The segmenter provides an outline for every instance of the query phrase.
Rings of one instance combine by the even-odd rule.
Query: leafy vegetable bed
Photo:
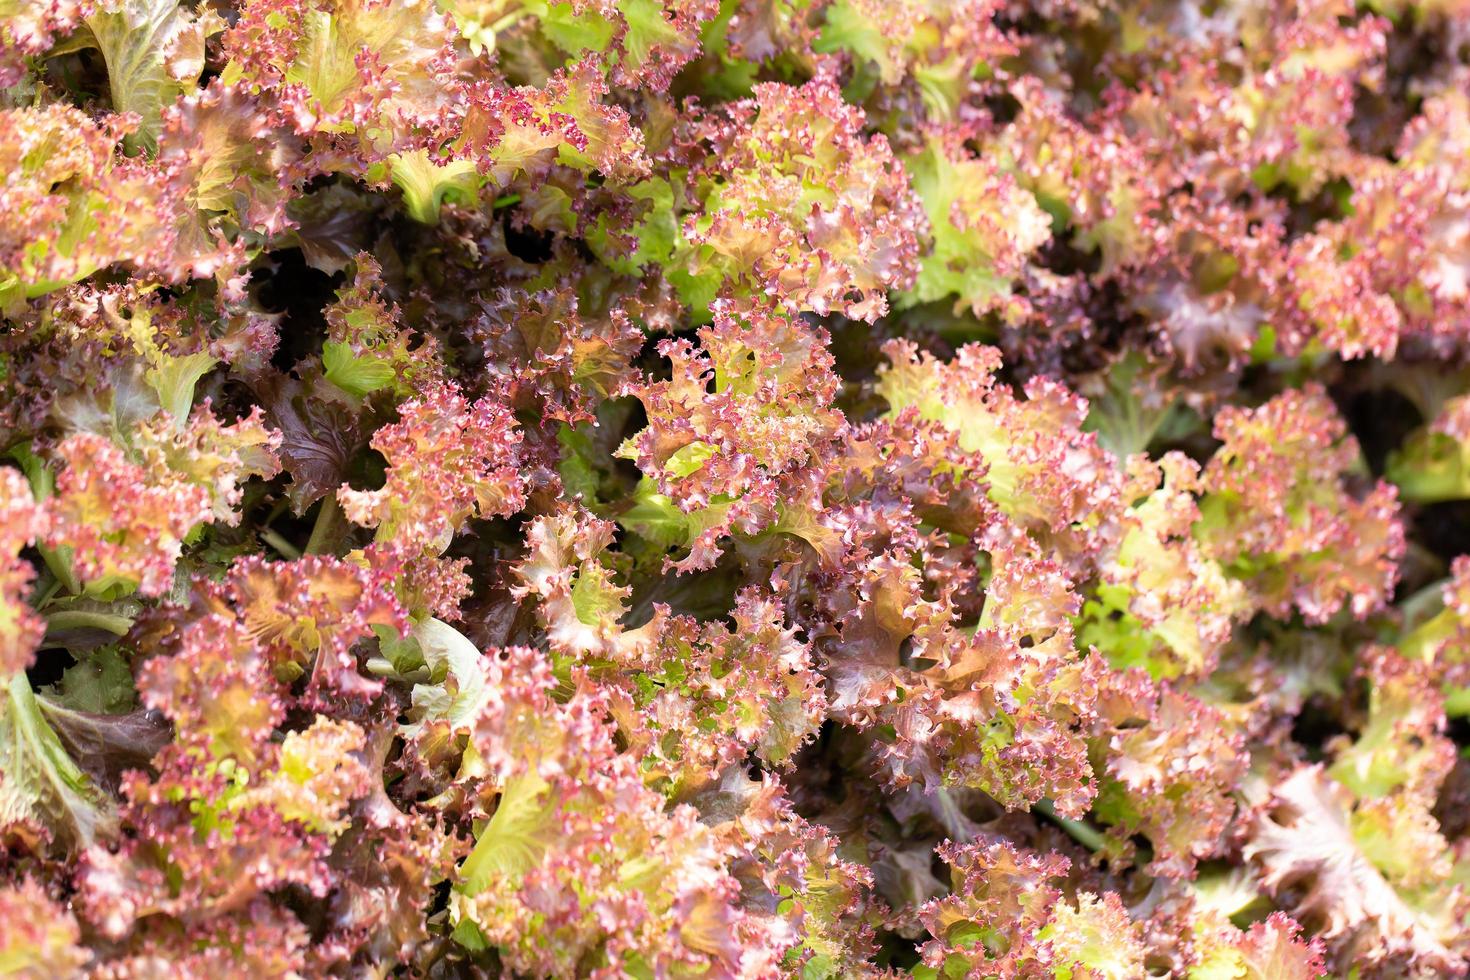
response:
[[[1470,139],[1470,4],[1442,0],[9,0],[0,17],[0,975],[63,977],[1187,978],[1217,980],[1463,976],[1470,964]]]

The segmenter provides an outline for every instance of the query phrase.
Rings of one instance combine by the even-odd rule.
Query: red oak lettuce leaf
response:
[[[984,463],[984,471],[972,475],[987,484],[989,497],[1012,520],[1063,556],[1086,561],[1113,528],[1123,506],[1123,482],[1114,458],[1097,444],[1097,434],[1082,431],[1087,402],[1050,379],[1036,378],[1025,386],[1023,399],[994,377],[1002,364],[999,350],[974,344],[962,348],[952,362],[941,362],[906,341],[892,341],[884,348],[891,364],[883,369],[876,388],[896,417],[910,412],[918,419],[938,423],[954,435],[956,450]]]
[[[660,0],[581,0],[573,4],[540,4],[528,5],[540,22],[541,32],[572,57],[594,51],[611,75],[612,82],[620,88],[665,90],[679,69],[699,53],[701,28],[720,11],[718,0],[695,0],[691,2],[664,2]]]
[[[644,152],[642,131],[633,125],[626,110],[604,101],[610,90],[593,60],[585,58],[571,67],[553,72],[540,87],[510,85],[495,77],[481,77],[459,80],[447,72],[435,98],[447,102],[436,116],[417,119],[418,126],[433,128],[370,166],[364,174],[374,181],[389,180],[403,192],[405,209],[419,222],[436,224],[444,202],[474,203],[482,183],[501,190],[520,178],[527,202],[544,201],[556,212],[572,202],[566,191],[552,193],[551,176],[571,174],[579,185],[594,174],[615,186],[648,176],[650,164]],[[572,187],[578,199],[586,188]]]
[[[365,740],[360,726],[319,716],[308,728],[286,734],[278,744],[264,743],[250,761],[213,757],[183,743],[167,747],[154,761],[155,777],[134,771],[124,781],[120,820],[126,832],[116,852],[97,845],[84,854],[78,876],[81,910],[92,925],[127,950],[129,946],[146,948],[157,935],[161,915],[188,929],[224,928],[268,907],[259,901],[275,890],[294,885],[317,897],[326,896],[333,879],[326,861],[332,843],[346,828],[348,803],[369,791],[368,770],[359,755]]]
[[[1138,924],[1133,923],[1117,894],[1080,891],[1071,897],[1060,888],[1070,864],[1061,854],[1038,855],[1002,840],[961,845],[946,843],[938,852],[952,867],[953,895],[923,905],[919,914],[932,937],[922,948],[923,964],[915,974],[928,980],[944,976],[1002,976],[1040,980],[1064,977],[1116,980],[1144,975],[1145,949]]]
[[[322,311],[328,328],[321,356],[324,379],[351,396],[362,398],[384,389],[397,401],[419,394],[429,395],[444,373],[433,337],[415,334],[401,324],[402,314],[398,307],[382,298],[384,289],[381,266],[369,253],[355,255],[353,280],[337,292],[337,299]]]
[[[250,236],[268,237],[281,233],[290,225],[286,205],[299,190],[304,170],[300,142],[290,130],[262,101],[235,87],[215,83],[199,93],[181,99],[163,112],[157,160],[171,186],[180,193],[183,204],[176,219],[180,258],[192,262],[192,275],[230,279],[245,264]],[[232,279],[226,286],[232,298],[239,298],[239,281]]]
[[[584,971],[593,976],[619,976],[629,970],[668,971],[694,970],[709,976],[735,976],[769,961],[771,950],[745,942],[738,884],[727,872],[722,844],[687,805],[667,810],[662,796],[645,788],[634,757],[617,752],[601,697],[581,690],[563,705],[553,701],[550,662],[535,650],[508,648],[489,657],[489,688],[496,693],[479,718],[472,741],[500,795],[496,807],[464,865],[450,905],[458,935],[470,943],[495,945],[507,967],[524,972],[550,974]]]
[[[882,3],[875,0],[840,0],[825,6],[821,35],[815,47],[818,52],[846,52],[857,64],[872,63],[883,86],[899,86],[911,80],[931,118],[950,119],[965,99],[970,81],[978,73],[1017,53],[1018,47],[995,21],[1004,5],[991,0],[964,0],[958,3],[936,3],[929,0],[905,0],[895,3]]]
[[[1256,409],[1225,407],[1215,416],[1214,436],[1223,442],[1205,468],[1202,479],[1205,491],[1195,535],[1203,550],[1243,581],[1254,599],[1271,616],[1284,617],[1294,608],[1312,623],[1325,622],[1345,606],[1359,619],[1383,606],[1394,584],[1405,547],[1395,488],[1381,481],[1361,499],[1350,493],[1346,480],[1360,464],[1358,445],[1324,390],[1315,383],[1289,390]]]
[[[1095,692],[1106,669],[1098,657],[1079,658],[1074,650],[1071,620],[1080,605],[1064,572],[1053,563],[997,550],[981,617],[971,630],[958,627],[948,601],[932,602],[921,597],[919,570],[888,555],[870,561],[863,575],[845,585],[863,599],[840,623],[840,633],[822,647],[833,690],[832,717],[863,728],[876,728],[881,738],[878,755],[886,780],[897,787],[921,782],[928,790],[952,784],[982,789],[1006,807],[1025,809],[1048,797],[1062,813],[1081,816],[1097,792],[1087,755],[1087,735],[1095,719]]]
[[[1174,974],[1196,980],[1318,980],[1326,974],[1325,948],[1321,940],[1303,937],[1300,924],[1279,910],[1243,929],[1234,924],[1231,918],[1245,912],[1261,897],[1249,869],[1238,868],[1228,872],[1210,872],[1193,885],[1155,885],[1150,894],[1135,910],[1135,914],[1149,913],[1143,924],[1153,972],[1161,972],[1166,965]]]
[[[751,589],[738,594],[732,616],[734,629],[719,622],[701,623],[683,615],[664,620],[658,641],[636,670],[613,672],[593,670],[630,752],[638,757],[648,784],[680,797],[715,780],[721,772],[752,754],[770,768],[789,768],[797,751],[815,736],[826,715],[826,699],[821,677],[813,668],[810,647],[796,639],[776,596]]]
[[[8,88],[19,84],[28,74],[27,59],[45,54],[56,40],[70,32],[80,19],[82,4],[79,0],[19,0],[7,8],[5,16],[0,22],[0,87]]]
[[[309,671],[308,692],[317,697],[330,699],[345,696],[370,697],[378,692],[378,684],[360,674],[352,646],[372,634],[375,628],[386,628],[396,633],[407,630],[407,617],[392,580],[384,569],[349,559],[312,555],[290,562],[268,562],[253,556],[235,562],[225,580],[221,606],[232,611],[265,655],[277,680],[288,684]]]
[[[1404,657],[1427,664],[1430,675],[1438,681],[1446,699],[1446,709],[1452,715],[1463,715],[1470,706],[1470,556],[1459,556],[1452,562],[1450,578],[1442,586],[1442,609],[1419,623],[1400,640],[1398,648]]]
[[[340,487],[336,493],[347,518],[357,524],[377,529],[377,540],[435,555],[443,552],[459,529],[472,517],[508,516],[524,506],[522,477],[518,470],[518,449],[522,436],[510,411],[492,395],[470,402],[452,382],[438,382],[399,407],[399,420],[378,430],[370,443],[388,462],[385,486],[374,491]]]
[[[1155,464],[1139,456],[1130,460],[1134,482],[1126,494],[1136,502],[1121,513],[1122,532],[1104,548],[1095,599],[1086,601],[1078,637],[1083,644],[1098,646],[1116,669],[1143,667],[1154,677],[1203,676],[1212,671],[1237,622],[1252,610],[1243,584],[1229,577],[1219,563],[1206,555],[1191,533],[1200,513],[1195,495],[1202,490],[1199,465],[1181,453],[1170,452]]]
[[[11,108],[0,111],[0,167],[8,175],[0,210],[0,303],[8,311],[24,300],[40,296],[117,262],[142,270],[159,270],[172,279],[174,234],[168,223],[180,204],[159,171],[142,161],[123,157],[119,145],[128,128],[125,117],[111,117],[100,125],[80,110],[60,103],[44,107]]]
[[[0,888],[0,970],[9,976],[30,980],[79,975],[92,957],[82,946],[79,926],[73,913],[52,897],[41,883],[30,877]]]
[[[633,511],[619,516],[622,524],[657,539],[667,527],[670,543],[689,547],[689,554],[674,566],[685,572],[709,567],[720,554],[717,541],[735,529],[750,535],[785,518],[800,520],[793,512],[811,492],[802,482],[814,472],[845,420],[831,405],[838,386],[824,332],[786,314],[716,302],[713,325],[699,329],[700,348],[684,340],[661,340],[658,352],[672,362],[672,377],[626,387],[643,402],[649,425],[623,442],[616,455],[635,461],[646,477]]]
[[[633,382],[632,361],[644,344],[645,336],[623,311],[615,308],[604,316],[582,315],[576,293],[568,287],[531,293],[505,288],[479,300],[480,311],[469,329],[484,354],[483,373],[488,386],[505,391],[512,406],[543,418],[572,424],[594,420],[597,404]]]
[[[229,60],[222,74],[223,81],[251,93],[265,92],[298,133],[368,161],[410,145],[419,134],[433,129],[453,101],[449,84],[455,59],[446,20],[433,2],[357,0],[341,3],[299,3],[282,0],[251,0],[241,4],[238,17],[223,36],[223,52]]]
[[[1388,649],[1369,649],[1362,669],[1371,687],[1367,717],[1353,740],[1337,739],[1331,766],[1301,766],[1287,774],[1252,820],[1246,854],[1263,868],[1263,884],[1278,894],[1289,887],[1297,898],[1298,919],[1321,934],[1336,962],[1412,974],[1459,975],[1470,969],[1470,951],[1462,925],[1470,905],[1454,866],[1453,854],[1433,814],[1441,787],[1454,765],[1455,746],[1445,735],[1444,706],[1427,665],[1406,661]]]
[[[21,551],[45,535],[48,519],[46,509],[35,501],[29,484],[20,471],[10,467],[2,467],[0,471],[0,675],[8,677],[29,667],[45,631],[45,624],[27,602],[27,594],[35,574],[33,566],[20,555]]]
[[[652,620],[636,629],[623,626],[630,589],[613,581],[612,570],[599,558],[612,544],[616,528],[610,523],[596,518],[576,504],[563,504],[552,514],[536,518],[526,530],[527,557],[513,568],[518,583],[511,588],[518,599],[533,596],[538,600],[538,616],[552,650],[578,658],[590,658],[637,665],[647,657],[660,638],[668,609],[656,606]]]
[[[723,839],[731,854],[728,867],[740,884],[740,902],[750,928],[785,953],[780,956],[783,968],[830,976],[866,976],[874,971],[870,959],[875,949],[873,922],[882,911],[873,893],[874,874],[865,864],[847,858],[839,840],[831,831],[798,815],[780,783],[771,775],[752,781],[741,765],[729,767],[719,780],[692,798],[705,824]]]
[[[731,104],[707,129],[714,153],[694,175],[702,211],[685,219],[683,233],[692,249],[681,275],[680,289],[695,306],[723,290],[737,296],[773,296],[790,311],[838,312],[870,321],[885,313],[887,290],[907,288],[915,279],[923,212],[884,136],[864,137],[862,111],[845,103],[833,80],[821,76],[800,87],[774,83],[759,84],[752,99]]]
[[[1131,852],[1130,838],[1139,833],[1152,845],[1152,859],[1144,870],[1152,876],[1193,877],[1197,861],[1221,855],[1237,808],[1233,793],[1246,775],[1249,764],[1245,734],[1230,716],[1204,701],[1166,685],[1156,686],[1139,672],[1111,676],[1098,697],[1098,712],[1104,722],[1093,745],[1093,766],[1101,781],[1091,814],[1118,838],[1117,849],[1124,857]]]
[[[336,877],[336,886],[327,901],[328,934],[310,951],[313,969],[321,972],[370,966],[388,960],[407,962],[430,941],[427,920],[437,886],[451,875],[466,843],[449,836],[432,815],[422,810],[401,811],[388,796],[383,785],[382,761],[392,746],[393,727],[382,723],[368,732],[363,758],[373,780],[370,788],[350,804],[351,824],[336,840],[327,862]]]
[[[55,494],[46,503],[52,521],[45,538],[49,548],[66,548],[76,576],[94,593],[136,589],[145,595],[161,595],[168,590],[185,540],[200,523],[237,524],[242,482],[252,476],[271,477],[279,468],[273,452],[281,437],[263,425],[259,410],[231,425],[223,425],[205,402],[186,420],[161,413],[132,427],[126,447],[90,432],[70,435],[54,449],[63,466],[56,478]]]
[[[1072,231],[1071,241],[1081,250],[1099,252],[1101,264],[1098,274],[1105,277],[1146,265],[1161,253],[1159,222],[1167,192],[1167,173],[1119,126],[1086,126],[1069,113],[1059,94],[1035,78],[1022,78],[1009,88],[1012,96],[1021,104],[1015,118],[993,142],[991,150],[1012,168],[1019,183],[1053,211],[1064,214]]]
[[[1425,504],[1470,498],[1470,396],[1458,396],[1447,399],[1428,424],[1414,431],[1388,456],[1385,477],[1398,487],[1405,500]]]
[[[905,167],[927,214],[934,239],[922,255],[918,277],[899,299],[900,307],[951,299],[956,313],[966,310],[978,317],[997,311],[1008,320],[1018,321],[1029,308],[1025,300],[1013,295],[1013,283],[1026,275],[1029,257],[1051,239],[1051,219],[1037,204],[1035,198],[990,156],[976,156],[966,148],[960,132],[938,131],[929,134],[922,150],[905,158]],[[893,14],[902,15],[900,5],[887,5]]]
[[[294,913],[264,898],[254,899],[237,911],[200,922],[187,922],[156,915],[146,919],[124,945],[114,948],[115,955],[93,965],[89,975],[110,980],[132,980],[161,972],[181,976],[298,976],[308,973],[308,954],[312,947],[311,932]]]
[[[1294,914],[1327,941],[1337,963],[1416,971],[1425,975],[1462,975],[1466,969],[1462,923],[1466,901],[1460,889],[1440,883],[1414,888],[1398,887],[1364,854],[1358,834],[1371,837],[1377,817],[1371,810],[1360,813],[1349,790],[1327,776],[1320,766],[1302,766],[1275,787],[1269,807],[1255,820],[1245,854],[1262,865],[1264,885],[1274,891],[1290,887],[1299,897]],[[1419,834],[1389,838],[1401,862],[1433,866],[1443,854],[1444,840]],[[1412,820],[1393,821],[1412,826]]]

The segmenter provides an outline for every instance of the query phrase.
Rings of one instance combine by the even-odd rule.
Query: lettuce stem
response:
[[[334,552],[341,536],[342,515],[335,493],[329,493],[323,499],[313,528],[304,550],[304,554],[325,554]]]
[[[92,628],[105,631],[117,636],[125,635],[133,625],[133,620],[127,616],[87,610],[63,610],[50,615],[47,620],[47,632],[52,633],[70,629]]]
[[[1043,799],[1034,805],[1034,809],[1048,818],[1069,834],[1076,841],[1095,853],[1106,848],[1107,840],[1103,833],[1084,821],[1063,817],[1057,814],[1050,800]]]
[[[303,552],[277,532],[266,527],[260,531],[261,538],[283,556],[288,559],[293,560],[300,558]]]

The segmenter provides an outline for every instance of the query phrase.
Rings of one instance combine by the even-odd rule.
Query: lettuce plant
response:
[[[0,0],[0,975],[27,977],[505,977],[1317,980],[1470,975],[1470,536],[1470,6],[1462,0],[1231,0]]]

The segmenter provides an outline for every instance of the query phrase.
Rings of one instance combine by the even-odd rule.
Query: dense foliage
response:
[[[0,973],[28,977],[843,977],[1264,980],[1462,976],[1470,969],[1470,519],[1470,3],[1457,0],[598,0],[0,0]]]

